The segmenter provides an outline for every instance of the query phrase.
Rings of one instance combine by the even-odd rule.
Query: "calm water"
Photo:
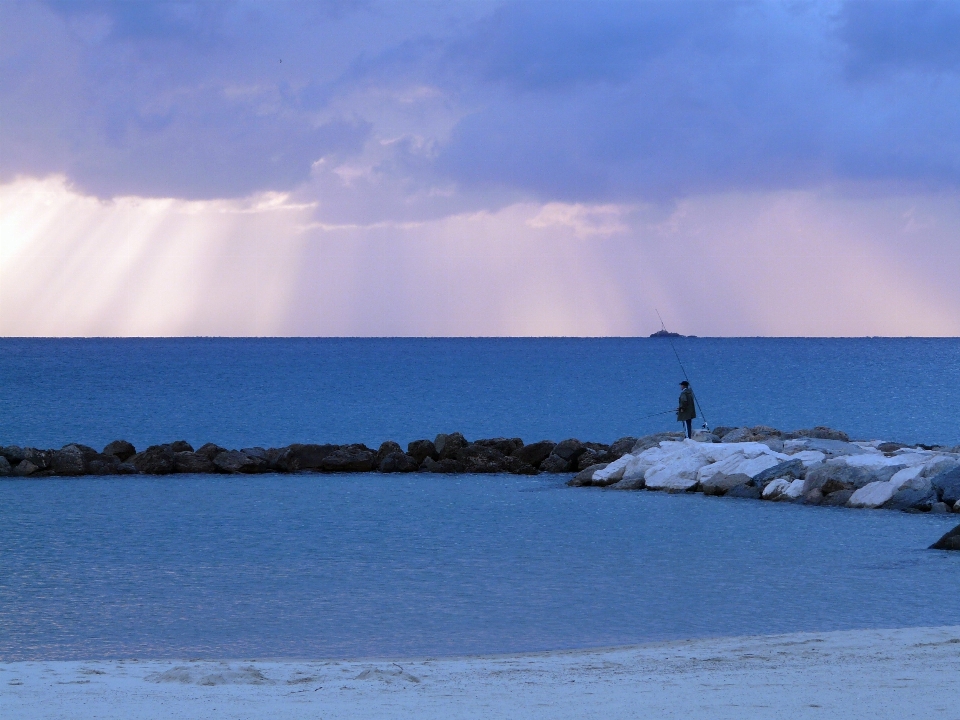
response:
[[[705,498],[564,488],[560,478],[404,476],[123,477],[0,481],[0,658],[183,657],[322,657],[447,654],[581,647],[711,635],[960,623],[960,555],[923,550],[958,519]],[[4,394],[0,442],[56,447],[73,440],[100,446],[119,436],[141,445],[180,438],[238,446],[306,441],[404,441],[458,428],[470,438],[495,435],[606,440],[673,427],[669,419],[640,417],[675,405],[679,369],[668,342],[643,340],[0,340],[0,385]],[[960,443],[960,340],[738,340],[690,339],[676,343],[712,424],[764,423],[786,428],[828,424],[860,436]]]
[[[812,508],[739,500],[566,489],[554,479],[477,476],[365,476],[104,478],[0,482],[0,658],[179,657],[327,657],[479,653],[622,644],[666,638],[808,630],[960,623],[960,555],[922,549],[957,522],[955,517]]]
[[[0,339],[0,383],[4,398],[0,442],[53,447],[76,441],[100,447],[120,437],[140,446],[182,438],[196,444],[212,441],[230,447],[283,445],[293,442],[365,442],[374,446],[387,438],[404,442],[458,429],[468,437],[519,436],[528,441],[572,437],[602,441],[678,427],[671,415],[642,419],[646,415],[675,407],[681,373],[669,342],[656,339],[345,339],[25,340]],[[824,424],[844,429],[856,436],[919,442],[960,443],[960,338],[950,339],[683,339],[674,343],[711,424],[765,424],[788,429]]]

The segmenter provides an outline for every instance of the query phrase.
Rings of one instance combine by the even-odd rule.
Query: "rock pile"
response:
[[[752,428],[719,428],[711,433],[699,433],[693,440],[657,435],[639,439],[631,451],[612,461],[590,465],[568,482],[572,486],[592,486],[628,490],[646,489],[673,492],[689,492],[819,505],[840,505],[856,508],[881,508],[920,512],[960,512],[960,447],[909,446],[887,442],[853,442],[842,432],[823,427],[787,433],[759,425]]]
[[[568,439],[558,443],[547,440],[526,444],[519,438],[494,438],[469,441],[459,432],[410,442],[405,450],[394,441],[383,442],[376,451],[362,444],[295,444],[280,448],[253,447],[235,450],[208,443],[196,449],[186,441],[151,446],[140,452],[130,443],[122,440],[111,442],[100,452],[86,445],[70,444],[58,450],[43,450],[13,446],[0,447],[0,476],[34,477],[125,474],[224,473],[368,472],[501,473],[527,474],[576,472],[590,465],[615,461],[635,447],[637,438],[624,437],[611,445]]]

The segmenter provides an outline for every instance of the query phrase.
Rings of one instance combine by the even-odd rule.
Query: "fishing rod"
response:
[[[643,416],[637,420],[642,420],[651,418],[659,416],[676,412],[676,410],[670,410]]]
[[[654,309],[660,320],[663,331],[674,353],[685,379],[689,383],[689,378],[683,364],[675,347],[672,339],[657,308]],[[704,413],[702,407],[696,394],[694,394],[694,399],[696,406],[700,413],[701,418],[703,418],[703,428],[709,431],[709,427]]]

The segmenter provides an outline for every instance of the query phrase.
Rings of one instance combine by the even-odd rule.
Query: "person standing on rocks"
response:
[[[677,410],[677,420],[683,422],[685,426],[686,438],[692,438],[692,420],[697,417],[693,392],[688,381],[685,380],[680,383],[682,389],[679,398],[679,404]]]

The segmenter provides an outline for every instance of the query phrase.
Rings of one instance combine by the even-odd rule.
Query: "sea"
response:
[[[683,638],[844,629],[960,624],[960,554],[926,550],[959,516],[822,508],[690,495],[566,488],[566,476],[416,475],[128,476],[0,480],[0,660],[127,658],[330,658],[451,656],[610,646]],[[673,429],[678,382],[689,377],[709,426],[768,425],[786,430],[827,424],[858,438],[960,445],[960,339],[608,338],[604,339],[195,339],[0,339],[0,443],[55,448],[74,441],[98,447],[121,437],[140,447],[179,439],[234,447],[279,446],[295,442],[402,442],[459,430],[469,439],[496,436],[603,441]]]

